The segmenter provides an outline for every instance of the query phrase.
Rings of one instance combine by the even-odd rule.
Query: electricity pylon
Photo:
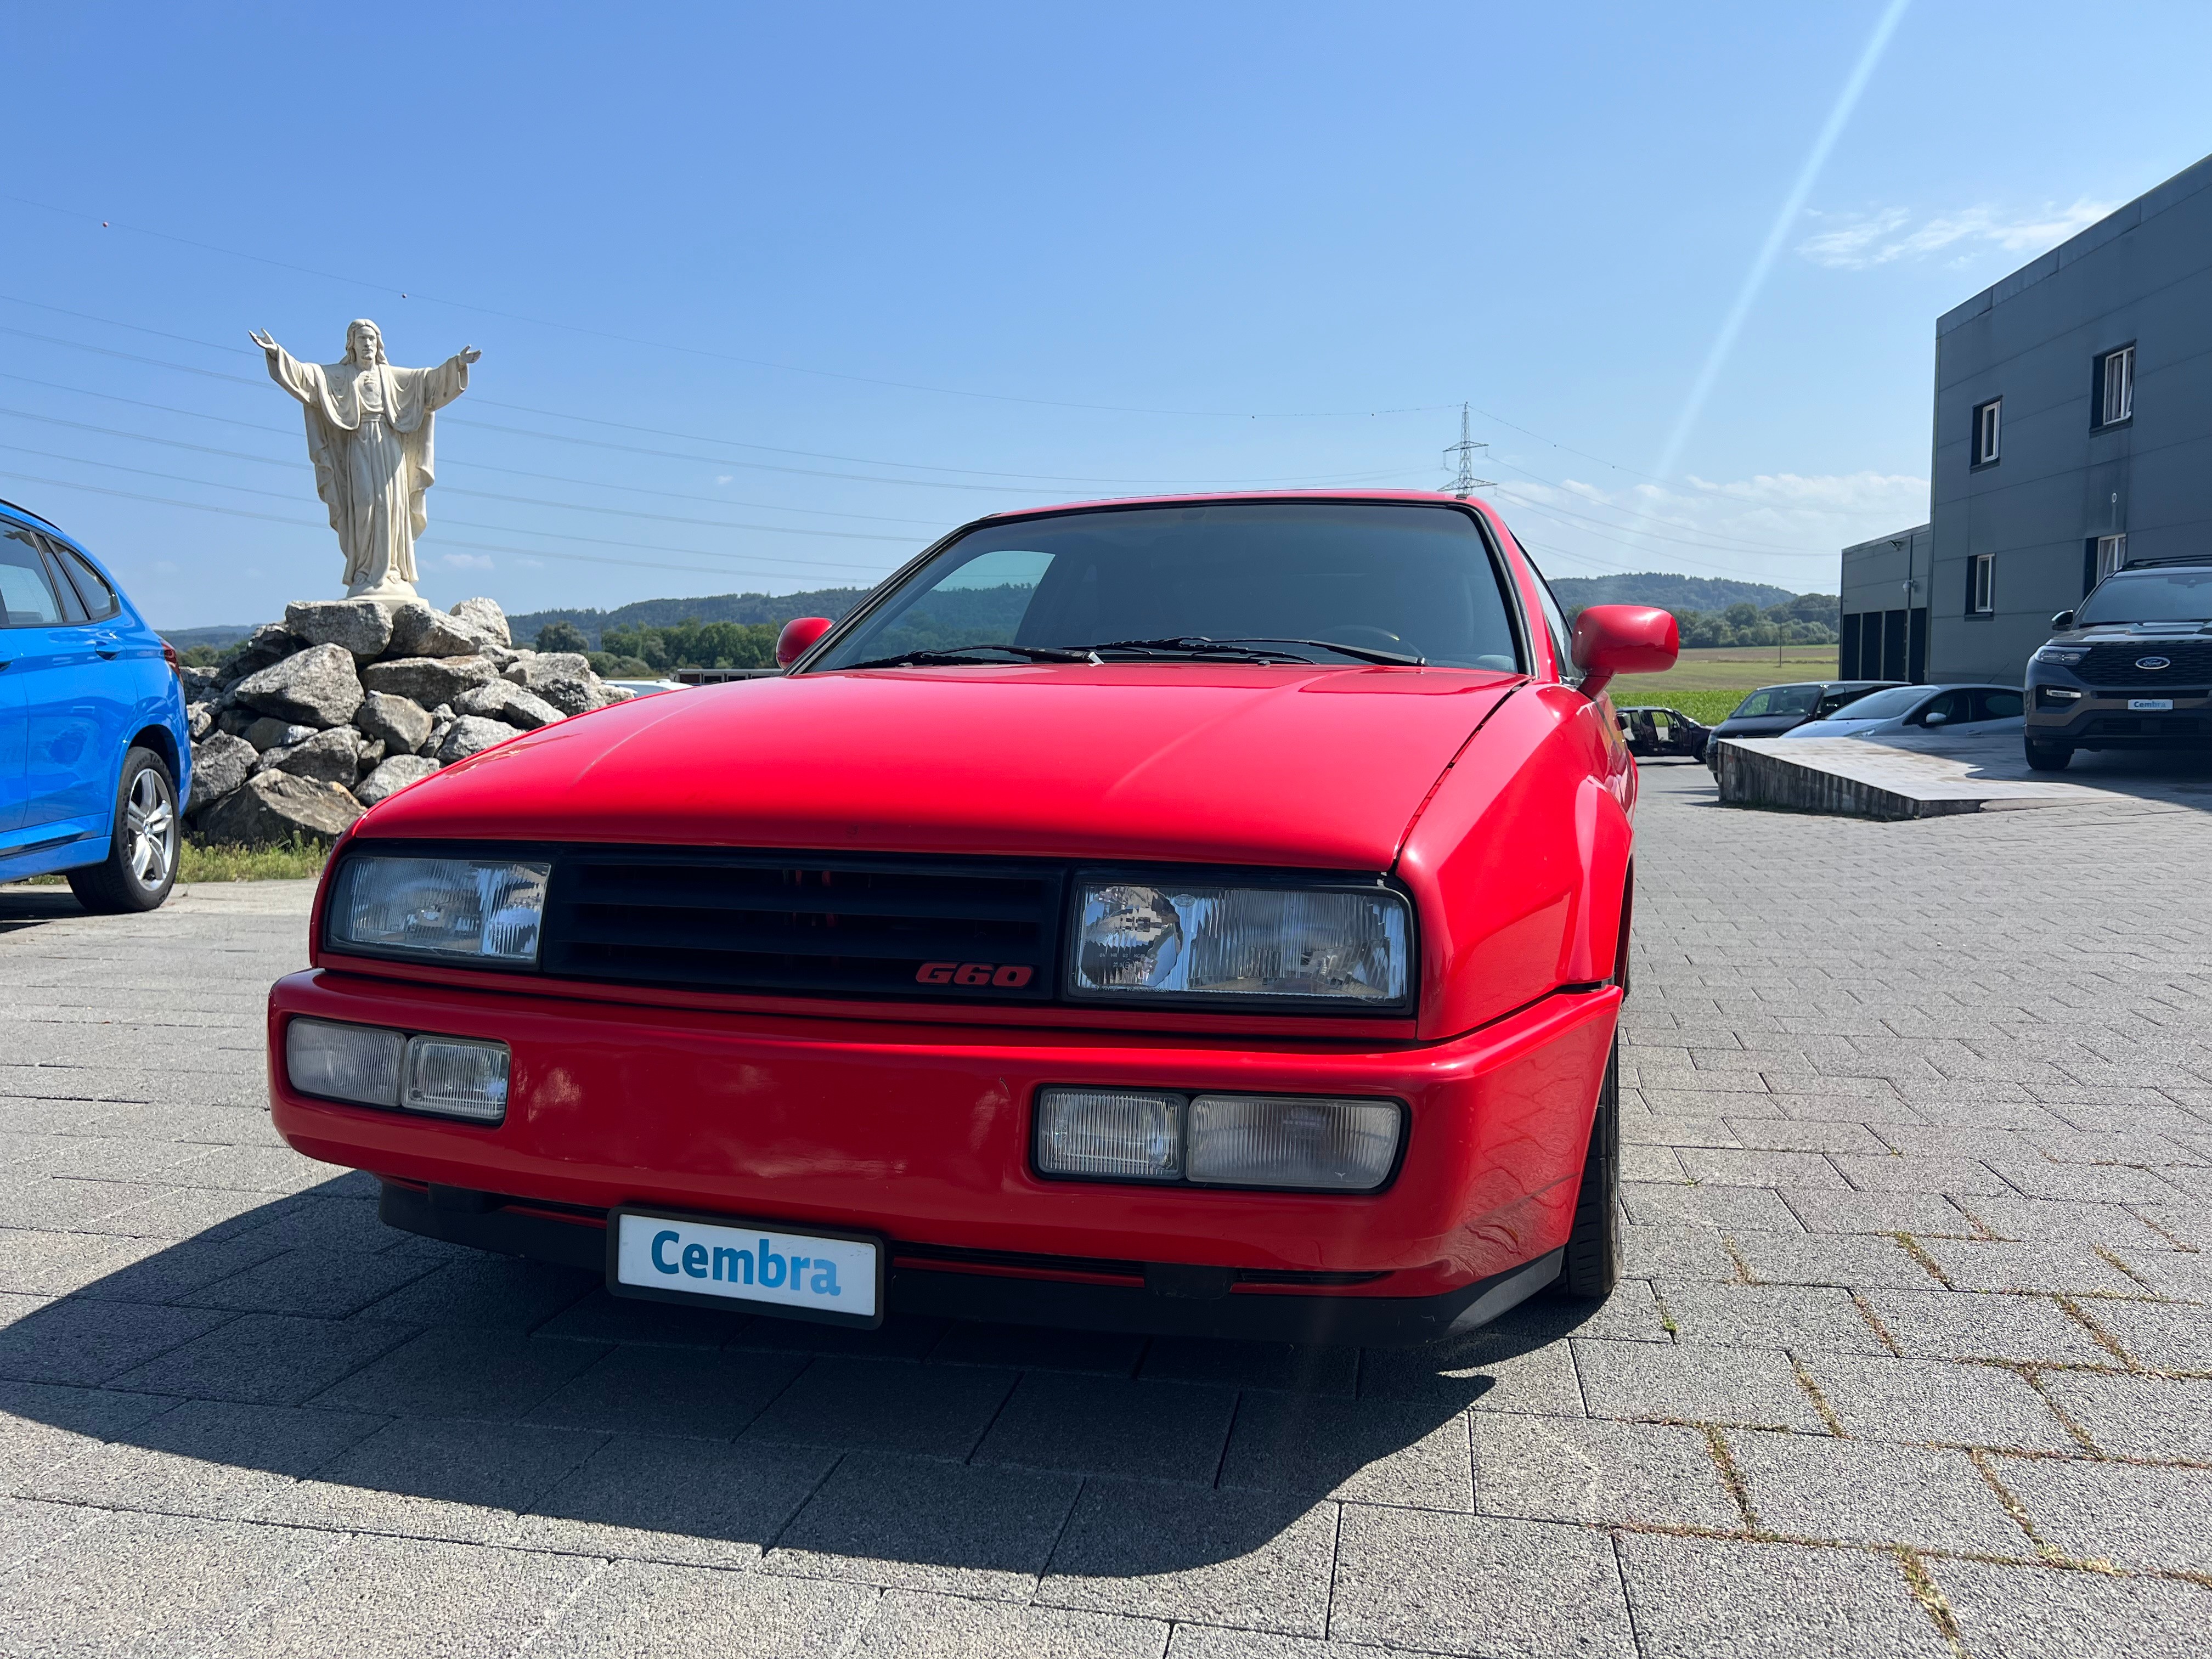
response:
[[[1486,451],[1488,445],[1474,441],[1471,437],[1469,405],[1463,403],[1460,442],[1443,449],[1446,464],[1455,468],[1455,476],[1444,488],[1449,492],[1463,501],[1479,489],[1494,487],[1496,482],[1474,476],[1474,465],[1478,456]]]

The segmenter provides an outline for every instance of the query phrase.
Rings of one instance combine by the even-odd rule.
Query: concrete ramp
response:
[[[2037,774],[2027,769],[2019,735],[2002,736],[1948,739],[1932,735],[1875,741],[1845,738],[1808,739],[1726,739],[1719,744],[1717,775],[1723,803],[1900,821],[1985,811],[2148,801],[2212,809],[2212,757],[2159,755],[2085,754],[2064,774]]]

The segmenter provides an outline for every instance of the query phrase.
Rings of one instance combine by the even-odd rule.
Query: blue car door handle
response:
[[[92,636],[92,643],[95,650],[103,659],[113,659],[121,651],[121,641],[114,635],[103,634]]]

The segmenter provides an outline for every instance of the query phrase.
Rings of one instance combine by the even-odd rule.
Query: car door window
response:
[[[64,623],[83,625],[88,620],[85,606],[78,592],[64,573],[52,543],[40,538],[48,556],[49,585],[58,600]]]
[[[0,606],[4,606],[4,624],[10,627],[56,626],[64,622],[64,614],[46,569],[36,536],[27,530],[15,525],[0,525]]]
[[[2024,696],[2021,692],[2002,690],[1991,690],[1972,693],[1972,720],[1988,720],[2021,717],[2024,712]]]
[[[65,579],[73,584],[82,601],[88,620],[94,622],[105,621],[118,615],[121,604],[111,585],[91,563],[67,545],[48,538],[46,543],[57,559]]]
[[[1923,726],[1933,724],[1960,724],[1965,720],[1968,708],[1968,695],[1961,690],[1941,694],[1929,700],[1913,718],[1913,723]],[[1944,717],[1941,721],[1933,720],[1931,717],[1939,714]]]

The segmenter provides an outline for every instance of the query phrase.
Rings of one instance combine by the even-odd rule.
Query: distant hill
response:
[[[1551,583],[1562,605],[1571,613],[1596,604],[1630,604],[1650,605],[1670,611],[1720,611],[1735,604],[1748,603],[1762,611],[1796,597],[1788,589],[1767,584],[1650,572],[1588,578],[1553,578]]]
[[[243,640],[252,633],[255,624],[216,626],[177,629],[156,629],[162,638],[180,651],[203,646],[220,648]]]
[[[518,645],[532,644],[543,627],[556,621],[569,622],[583,631],[594,650],[600,647],[603,630],[617,627],[665,627],[686,621],[780,625],[795,616],[824,616],[839,620],[872,590],[854,586],[775,596],[750,593],[641,600],[611,611],[556,609],[509,616],[511,635]]]

